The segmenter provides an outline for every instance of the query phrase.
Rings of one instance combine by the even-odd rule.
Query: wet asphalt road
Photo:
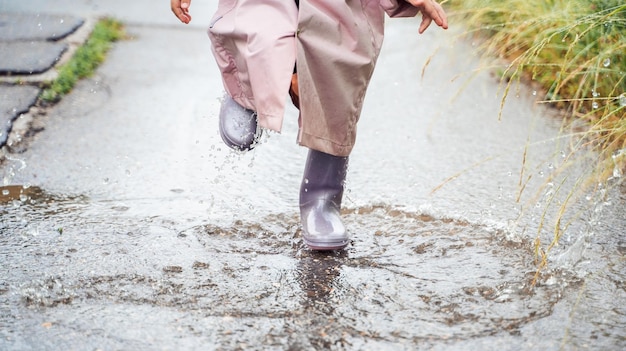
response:
[[[626,346],[625,240],[624,195],[617,188],[572,206],[580,211],[565,230],[561,245],[551,253],[550,267],[532,287],[536,267],[531,246],[542,218],[551,225],[558,210],[559,201],[563,201],[587,163],[578,160],[563,173],[571,148],[552,112],[536,104],[532,88],[513,89],[499,122],[500,88],[496,79],[480,66],[469,40],[457,40],[458,31],[430,31],[419,37],[415,20],[389,20],[385,45],[367,98],[349,171],[344,216],[354,240],[345,251],[328,254],[311,253],[300,243],[297,198],[306,151],[295,144],[297,110],[288,109],[283,134],[270,134],[255,151],[241,156],[224,148],[215,128],[222,89],[204,30],[214,3],[193,2],[194,25],[177,24],[167,5],[144,1],[68,1],[0,1],[0,10],[74,14],[80,16],[111,14],[126,22],[130,39],[117,43],[95,77],[81,82],[74,92],[36,119],[43,130],[24,142],[23,152],[10,154],[0,167],[5,185],[1,210],[0,349],[20,350],[69,349],[180,349],[521,350],[620,350]],[[552,233],[548,227],[538,237],[548,241]],[[526,186],[519,202],[520,178]]]

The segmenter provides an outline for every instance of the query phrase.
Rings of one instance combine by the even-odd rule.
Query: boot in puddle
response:
[[[245,108],[234,101],[231,97],[226,94],[222,101],[219,117],[219,127],[220,135],[225,144],[231,148],[240,151],[245,151],[250,150],[255,147],[262,133],[262,129],[257,126],[257,114],[253,111]]]
[[[335,250],[344,248],[350,241],[340,217],[340,212],[345,179],[347,171],[348,157],[340,157],[313,150],[309,150],[300,191],[300,209],[303,238],[307,246],[314,250]]]

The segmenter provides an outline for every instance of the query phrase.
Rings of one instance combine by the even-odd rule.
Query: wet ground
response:
[[[169,21],[167,3],[149,18],[133,11],[135,4],[124,13],[132,39],[118,43],[96,76],[83,82],[59,104],[27,121],[41,132],[16,144],[0,167],[3,182],[0,197],[0,349],[21,350],[74,349],[111,349],[402,350],[620,350],[626,347],[626,243],[625,196],[618,177],[610,182],[617,186],[572,199],[566,215],[558,212],[594,154],[571,157],[571,144],[552,112],[534,103],[536,92],[527,87],[515,88],[499,120],[499,82],[485,70],[472,73],[481,63],[471,55],[472,42],[436,30],[418,38],[417,23],[407,20],[390,21],[385,44],[360,123],[358,141],[351,159],[343,217],[353,239],[345,251],[324,254],[309,251],[300,240],[297,196],[306,151],[295,144],[297,111],[288,109],[283,134],[269,134],[256,150],[241,156],[224,148],[216,131],[221,87],[202,26],[184,27]],[[561,218],[561,244],[549,253],[549,266],[537,277],[533,241],[539,236],[544,249],[551,238],[556,219]],[[75,11],[107,12],[117,1],[96,5],[86,1],[76,4]],[[0,10],[25,9],[0,1]]]

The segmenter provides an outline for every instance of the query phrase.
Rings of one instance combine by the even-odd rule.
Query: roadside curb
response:
[[[58,78],[58,68],[70,60],[78,48],[86,42],[93,30],[98,19],[79,17],[68,15],[54,15],[3,13],[0,23],[0,27],[10,28],[0,36],[0,45],[22,49],[20,50],[4,50],[4,64],[0,69],[0,163],[8,154],[21,152],[24,147],[20,145],[24,138],[43,129],[43,126],[34,126],[36,119],[45,116],[46,109],[40,106],[40,95],[45,84]],[[44,54],[52,62],[42,63],[36,56],[41,51],[28,52],[30,47],[48,51]]]

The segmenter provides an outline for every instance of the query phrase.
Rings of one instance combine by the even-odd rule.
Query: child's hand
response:
[[[171,0],[171,10],[180,21],[187,24],[191,21],[191,17],[189,14],[189,9],[191,0]]]
[[[437,25],[445,29],[448,29],[447,16],[445,12],[440,4],[433,0],[405,0],[415,7],[419,9],[422,14],[422,21],[419,28],[419,33],[422,34],[430,25],[433,19]]]

